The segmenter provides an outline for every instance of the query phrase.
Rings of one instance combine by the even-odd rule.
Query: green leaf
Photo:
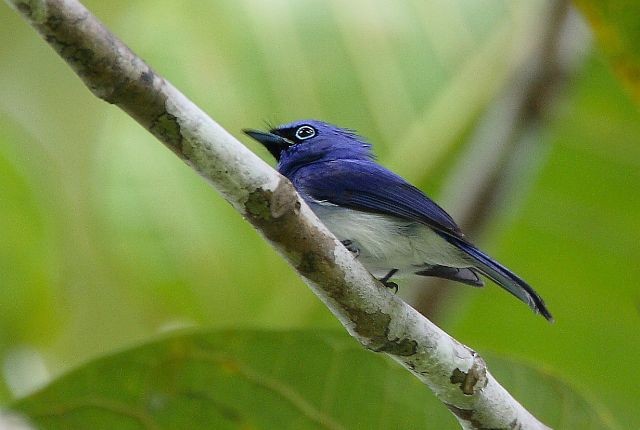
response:
[[[640,103],[640,19],[640,3],[636,0],[575,0],[575,4],[585,15],[594,31],[601,46],[606,53],[616,72],[630,91],[636,102]]]
[[[210,333],[182,333],[93,361],[62,377],[43,390],[16,403],[13,411],[24,415],[40,428],[47,429],[213,429],[239,428],[246,429],[379,429],[402,428],[454,429],[459,425],[442,404],[415,378],[391,360],[365,350],[346,334],[327,332],[223,331]],[[523,365],[500,359],[492,359],[490,363],[522,400],[550,424],[566,424],[570,428],[611,428],[595,407],[555,377]]]
[[[576,390],[567,380],[549,369],[532,365],[518,360],[502,358],[493,354],[483,354],[493,375],[498,379],[512,395],[540,420],[556,429],[575,429],[588,430],[615,429],[619,428],[611,414],[599,403],[580,394]]]

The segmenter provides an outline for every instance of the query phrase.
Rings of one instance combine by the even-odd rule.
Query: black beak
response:
[[[281,152],[286,149],[292,145],[291,141],[275,134],[251,129],[243,129],[243,132],[252,138],[263,144],[267,149],[275,158],[276,160],[280,159]]]

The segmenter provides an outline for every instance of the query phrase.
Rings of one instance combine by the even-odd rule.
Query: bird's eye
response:
[[[305,140],[313,137],[317,134],[316,133],[315,129],[312,127],[307,125],[303,125],[296,130],[295,137],[300,140]]]

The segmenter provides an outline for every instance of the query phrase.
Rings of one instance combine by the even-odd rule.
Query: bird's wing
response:
[[[460,238],[464,237],[459,228],[449,214],[415,187],[411,185],[399,176],[372,161],[358,160],[334,160],[315,164],[299,170],[293,179],[294,184],[301,192],[318,201],[324,201],[341,206],[364,211],[390,215],[422,223],[442,233]]]

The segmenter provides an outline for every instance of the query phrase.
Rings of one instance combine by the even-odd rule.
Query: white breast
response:
[[[399,269],[398,275],[416,272],[428,263],[456,267],[468,267],[469,263],[461,252],[438,235],[433,230],[422,224],[390,216],[359,211],[345,208],[324,202],[311,203],[310,207],[336,237],[341,240],[351,240],[360,251],[359,259],[374,276],[381,277],[385,275],[392,269]]]

